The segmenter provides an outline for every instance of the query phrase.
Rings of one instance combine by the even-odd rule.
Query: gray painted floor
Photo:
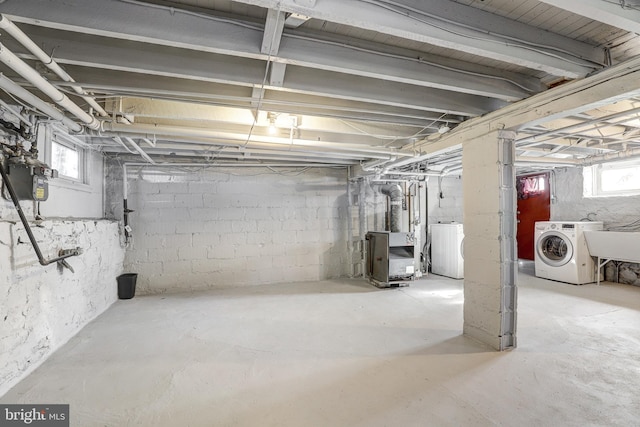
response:
[[[70,403],[72,426],[492,426],[640,426],[640,288],[613,284],[575,286],[533,278],[525,269],[519,277],[518,349],[498,354],[462,336],[462,282],[431,275],[407,288],[380,291],[358,280],[350,280],[226,289],[200,293],[139,297],[117,303],[88,326],[31,375],[0,399],[4,403]]]

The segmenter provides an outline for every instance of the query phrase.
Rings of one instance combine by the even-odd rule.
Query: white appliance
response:
[[[447,224],[433,224],[430,226],[431,230],[431,273],[449,277],[456,279],[462,279],[464,276],[464,264],[463,243],[464,237],[463,228],[463,224],[457,223],[451,223]]]
[[[597,230],[603,230],[603,222],[557,221],[545,221],[535,223],[535,275],[538,277],[577,285],[596,282],[596,265],[588,249],[584,231]]]

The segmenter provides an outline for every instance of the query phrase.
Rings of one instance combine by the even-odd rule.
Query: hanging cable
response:
[[[388,0],[358,0],[364,3],[368,3],[406,17],[449,33],[467,38],[512,46],[527,49],[577,65],[591,67],[595,64],[602,67],[604,64],[582,58],[574,53],[564,49],[552,46],[535,43],[498,33],[489,33],[503,39],[513,41],[520,44],[511,44],[505,41],[500,41],[488,38],[473,36],[456,31],[450,29],[407,13],[412,12],[432,19],[451,24],[472,30],[489,34],[488,31],[454,21],[413,8]],[[548,49],[580,59],[585,62],[578,62],[540,49]],[[588,61],[591,65],[584,64]],[[405,9],[407,12],[399,9],[400,8]]]

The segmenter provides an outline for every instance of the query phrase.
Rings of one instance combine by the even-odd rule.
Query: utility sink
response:
[[[626,232],[604,231],[584,231],[585,236],[590,255],[604,259],[610,259],[629,262],[640,262],[640,232]]]
[[[600,269],[610,261],[615,260],[619,261],[640,263],[640,232],[625,232],[603,231],[585,231],[584,233],[590,255],[598,258],[597,269],[598,267],[597,282],[598,286],[600,282]]]

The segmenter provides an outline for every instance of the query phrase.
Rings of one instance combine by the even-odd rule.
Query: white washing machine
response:
[[[464,239],[463,224],[454,223],[448,224],[433,224],[430,226],[431,232],[431,273],[449,277],[456,279],[462,279],[464,275],[463,241]]]
[[[557,221],[535,222],[535,275],[538,277],[578,285],[596,282],[595,272],[596,268],[595,263],[589,252],[584,235],[584,230],[603,230],[603,222]]]

